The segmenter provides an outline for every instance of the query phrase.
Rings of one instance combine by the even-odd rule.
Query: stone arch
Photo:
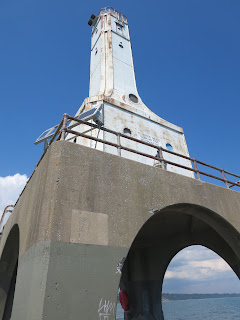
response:
[[[186,247],[193,245],[202,245],[214,251],[228,263],[240,279],[240,233],[226,220],[215,212],[207,208],[192,204],[184,204],[177,204],[168,206],[158,211],[155,211],[152,217],[146,221],[136,236],[130,248],[122,269],[122,274],[120,282],[120,288],[126,290],[129,297],[130,305],[131,319],[137,319],[160,320],[164,319],[161,300],[162,286],[165,273],[170,262],[177,253]]]
[[[4,320],[9,320],[11,317],[12,308],[13,304],[15,289],[16,280],[17,274],[18,261],[19,251],[19,228],[16,223],[12,228],[5,243],[3,251],[1,256],[0,263],[0,317]]]

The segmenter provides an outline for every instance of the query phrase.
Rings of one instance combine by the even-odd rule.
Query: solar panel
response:
[[[34,143],[36,145],[40,143],[53,137],[54,134],[58,126],[59,125],[55,125],[55,126],[50,128],[46,130],[38,137]]]
[[[103,125],[103,120],[102,113],[100,111],[102,107],[102,105],[93,108],[80,114],[78,117],[79,120],[82,120],[87,121],[91,119],[97,124],[101,126]]]
[[[87,118],[92,117],[92,116],[96,111],[98,108],[94,107],[96,108],[93,108],[85,112],[81,113],[78,117],[79,120],[85,120]]]
[[[80,114],[78,117],[79,120],[82,120],[87,121],[91,119],[97,124],[101,126],[103,125],[103,119],[102,114],[100,111],[102,107],[102,105],[100,105]],[[58,126],[59,125],[55,125],[55,126],[50,128],[46,130],[38,137],[34,143],[36,145],[42,142],[48,143],[46,142],[53,137],[55,133]],[[70,124],[68,127],[69,129],[76,125],[74,124]],[[68,122],[69,124],[70,120],[68,120]]]
[[[88,120],[93,118],[102,107],[103,106],[98,106],[100,107],[96,107],[82,113],[78,116],[78,119],[81,120]]]

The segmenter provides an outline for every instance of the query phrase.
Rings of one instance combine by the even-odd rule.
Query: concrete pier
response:
[[[58,141],[53,143],[39,164],[27,185],[4,229],[0,243],[0,314],[3,319],[20,320],[38,320],[115,319],[116,303],[119,285],[128,291],[130,303],[132,319],[163,319],[161,300],[161,290],[164,274],[169,263],[178,251],[192,244],[201,244],[213,250],[225,259],[240,278],[240,193],[134,161],[65,141]]]

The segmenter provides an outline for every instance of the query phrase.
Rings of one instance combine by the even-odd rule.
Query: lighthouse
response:
[[[128,20],[123,14],[112,8],[108,7],[100,10],[98,15],[92,14],[88,23],[91,27],[91,51],[90,74],[89,97],[85,99],[75,117],[83,116],[91,111],[97,110],[99,115],[99,128],[91,129],[85,126],[79,126],[75,130],[82,133],[87,132],[88,135],[112,142],[117,143],[117,137],[107,132],[101,131],[101,125],[108,129],[124,134],[152,145],[161,147],[189,158],[189,154],[183,130],[182,128],[163,119],[151,111],[143,102],[138,92],[136,83]],[[153,166],[158,166],[157,161],[141,155],[123,150],[121,152],[112,146],[102,143],[98,143],[85,138],[69,134],[67,138],[68,140],[94,148]],[[156,150],[147,145],[140,144],[130,139],[122,139],[121,144],[126,147],[144,153],[156,156]],[[192,168],[190,161],[181,157],[163,151],[163,158],[186,167]],[[193,172],[170,164],[165,165],[161,162],[159,166],[164,169],[190,177],[194,177]],[[92,118],[88,122],[95,122]]]

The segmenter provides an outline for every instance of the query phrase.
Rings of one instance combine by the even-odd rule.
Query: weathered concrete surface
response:
[[[123,258],[127,256],[120,285],[128,290],[131,306],[132,319],[163,319],[161,304],[161,286],[165,271],[172,257],[181,249],[192,244],[202,244],[212,249],[222,256],[232,267],[238,276],[240,275],[240,193],[189,178],[99,151],[64,141],[54,142],[37,168],[17,204],[13,213],[5,227],[0,243],[1,254],[13,225],[17,224],[20,231],[18,272],[11,320],[66,319],[101,319],[105,299],[108,304],[109,319],[114,319],[114,305],[121,275],[119,269]],[[0,288],[7,295],[8,287]]]
[[[46,294],[46,290],[48,270],[49,261],[50,257],[50,249],[51,241],[42,241],[34,244],[24,253],[20,261],[18,269],[17,282],[15,293],[13,313],[11,319],[43,319],[43,310],[44,302]]]

